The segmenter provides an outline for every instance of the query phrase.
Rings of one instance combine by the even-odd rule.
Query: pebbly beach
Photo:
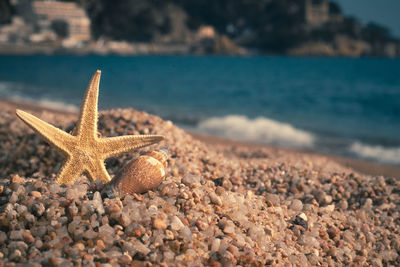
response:
[[[0,205],[0,265],[9,266],[234,266],[317,266],[395,266],[400,264],[400,204],[400,185],[398,167],[290,150],[238,142],[215,137],[188,133],[171,122],[149,114],[131,109],[114,109],[100,112],[98,128],[102,136],[117,136],[133,134],[159,134],[165,136],[165,141],[105,162],[111,178],[131,159],[143,152],[163,147],[170,148],[165,180],[157,187],[145,193],[109,198],[101,195],[102,184],[91,182],[83,175],[74,184],[59,186],[55,179],[64,158],[14,116],[16,108],[22,107],[38,117],[68,132],[74,129],[78,114],[46,109],[31,103],[1,101],[0,118]]]

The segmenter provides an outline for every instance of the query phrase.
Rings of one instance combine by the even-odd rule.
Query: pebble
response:
[[[41,217],[45,211],[45,208],[43,204],[42,203],[38,203],[33,205],[32,206],[31,211],[33,215],[35,215],[37,217]]]
[[[182,179],[182,183],[188,186],[192,187],[200,184],[200,176],[192,174],[185,174]]]
[[[94,208],[99,215],[103,215],[105,212],[102,199],[99,191],[96,191],[93,196],[93,198],[92,203]]]
[[[161,230],[165,230],[167,228],[167,224],[166,221],[160,218],[155,218],[153,221],[153,227],[156,229]]]
[[[222,201],[220,197],[215,194],[214,192],[210,192],[209,196],[212,203],[216,205],[220,206],[222,205]]]
[[[301,211],[303,208],[303,204],[300,200],[296,199],[292,201],[290,208],[295,211]]]
[[[30,195],[36,198],[41,198],[42,194],[40,192],[36,191],[32,191],[31,190]]]
[[[173,216],[171,220],[171,225],[170,223],[171,230],[178,231],[179,231],[184,228],[185,225],[182,222],[177,216]]]

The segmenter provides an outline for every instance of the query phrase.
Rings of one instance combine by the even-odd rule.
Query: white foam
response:
[[[218,117],[210,118],[199,123],[198,130],[211,134],[222,136],[238,140],[259,142],[260,143],[269,144],[287,147],[312,147],[315,139],[313,135],[305,131],[296,128],[289,124],[276,121],[263,117],[259,117],[254,119],[250,119],[245,116],[239,115],[229,115],[224,117]]]
[[[381,162],[393,164],[400,164],[400,147],[396,148],[386,148],[381,146],[375,145],[377,146],[367,145],[360,142],[355,142],[350,146],[349,150],[353,153],[354,153],[360,157],[375,160]]]
[[[45,108],[49,108],[59,110],[71,112],[76,112],[80,110],[77,106],[59,101],[47,98],[33,98],[20,93],[20,88],[22,85],[17,83],[9,82],[0,82],[0,97],[16,101],[20,101],[33,102]]]
[[[51,100],[51,99],[44,98],[39,100],[38,99],[37,103],[44,107],[55,109],[72,112],[78,112],[79,110],[80,109],[76,106],[71,104],[63,103],[65,102]]]
[[[52,100],[47,98],[35,99],[27,97],[19,96],[20,95],[15,95],[8,98],[9,99],[16,101],[23,101],[32,102],[37,104],[42,107],[47,108],[63,111],[73,112],[77,112],[80,110],[77,106],[59,101]]]

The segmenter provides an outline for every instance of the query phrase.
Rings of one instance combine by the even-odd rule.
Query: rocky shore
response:
[[[203,143],[170,122],[149,114],[129,109],[105,111],[100,114],[99,129],[103,136],[114,136],[130,134],[163,134],[167,140],[144,150],[168,146],[170,150],[166,179],[159,187],[141,195],[129,195],[112,199],[103,197],[99,192],[102,185],[88,181],[83,175],[74,185],[58,186],[54,180],[64,158],[18,120],[11,108],[0,111],[0,266],[126,266],[130,265],[139,266],[221,266],[310,265],[339,266],[348,265],[395,266],[400,264],[400,228],[400,180],[390,177],[362,175],[323,156],[291,152],[263,147]],[[37,109],[33,114],[69,132],[77,119],[75,114],[51,113]],[[107,170],[112,176],[131,158],[140,155],[132,152],[123,157],[106,161]]]

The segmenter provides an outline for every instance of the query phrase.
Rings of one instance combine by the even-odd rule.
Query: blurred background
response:
[[[0,0],[0,95],[2,99],[17,101],[25,100],[34,101],[46,106],[77,111],[87,83],[96,69],[102,69],[99,106],[103,109],[131,107],[149,112],[171,120],[186,129],[240,140],[365,159],[400,166],[400,20],[397,13],[400,8],[399,0],[387,0],[383,3],[377,0],[219,0],[113,0],[40,1],[36,0]]]

